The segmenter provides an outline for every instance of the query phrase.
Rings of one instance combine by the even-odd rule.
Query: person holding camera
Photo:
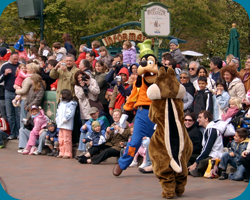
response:
[[[77,99],[78,98],[80,109],[80,114],[82,122],[82,124],[85,124],[91,117],[89,114],[90,107],[89,99],[91,99],[93,101],[97,101],[98,97],[99,92],[100,94],[100,89],[95,79],[91,78],[89,75],[82,71],[77,71],[74,77],[75,79],[76,84],[74,88]]]
[[[123,67],[127,68],[127,66],[123,64],[123,55],[120,53],[119,53],[114,56],[114,59],[112,63],[112,67],[107,75],[106,75],[105,79],[107,82],[111,84],[111,86],[115,86],[117,82],[114,79]]]
[[[61,62],[58,63],[50,72],[50,77],[54,79],[58,79],[57,89],[57,93],[56,98],[58,104],[59,102],[61,90],[65,89],[69,89],[72,93],[73,97],[75,96],[75,92],[74,88],[75,84],[75,80],[74,76],[77,71],[79,70],[74,64],[74,56],[69,54],[70,55],[67,55],[65,60]]]
[[[114,80],[117,82],[117,85],[115,85],[114,90],[112,95],[111,100],[109,104],[109,112],[112,117],[113,113],[113,110],[116,109],[123,109],[123,106],[121,105],[125,104],[126,100],[126,97],[130,95],[131,91],[131,87],[130,86],[127,82],[129,77],[129,72],[127,68],[122,68]]]

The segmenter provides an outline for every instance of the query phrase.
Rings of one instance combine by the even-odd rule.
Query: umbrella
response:
[[[227,49],[226,56],[230,54],[234,55],[234,57],[236,57],[240,59],[239,46],[239,39],[238,41],[239,35],[236,28],[236,24],[234,22],[232,25],[232,28],[230,32],[229,40]],[[238,70],[242,69],[241,68],[241,66],[239,62],[239,66]]]
[[[192,56],[203,56],[203,54],[193,51],[189,50],[185,51],[182,52],[183,55]]]

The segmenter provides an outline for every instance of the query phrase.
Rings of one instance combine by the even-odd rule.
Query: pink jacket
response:
[[[34,126],[31,132],[32,132],[36,135],[39,135],[40,130],[44,128],[45,126],[46,128],[47,122],[47,117],[45,115],[43,110],[40,110],[40,114],[34,118]]]
[[[233,108],[229,108],[226,113],[221,115],[222,120],[225,121],[229,118],[234,116],[234,115],[240,110],[236,107]]]
[[[23,82],[25,78],[29,77],[33,74],[26,74],[20,70],[19,70],[16,78],[14,84],[20,86],[21,87],[22,86],[22,82]]]

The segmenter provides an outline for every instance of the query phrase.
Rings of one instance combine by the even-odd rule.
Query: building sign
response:
[[[167,37],[170,33],[170,14],[167,8],[169,8],[163,4],[159,3],[149,3],[145,5],[144,4],[142,11],[142,32],[148,37]]]
[[[130,41],[135,41],[142,42],[147,39],[151,39],[152,41],[152,45],[154,42],[154,38],[149,38],[144,36],[141,31],[131,29],[133,30],[125,30],[120,33],[109,36],[102,39],[103,44],[106,46],[108,46],[118,42],[129,40]]]

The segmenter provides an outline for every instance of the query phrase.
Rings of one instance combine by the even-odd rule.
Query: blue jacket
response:
[[[231,97],[230,97],[229,93],[223,90],[222,94],[220,95],[213,95],[213,121],[215,121],[219,119],[219,110],[221,108],[223,110],[229,105],[229,101]],[[219,105],[218,107],[218,103]],[[219,106],[220,106],[220,107],[219,109]]]
[[[92,141],[92,146],[98,146],[106,142],[105,138],[104,134],[105,136],[105,132],[106,131],[102,130],[98,133],[94,131],[91,133],[91,135],[86,138],[83,138],[87,140],[86,141],[85,143]]]
[[[69,102],[63,101],[59,103],[56,115],[56,123],[58,128],[62,129],[73,130],[74,119],[75,111],[77,104],[77,102],[73,100]]]
[[[59,130],[57,129],[55,129],[54,132],[50,132],[48,129],[46,137],[47,136],[49,136],[49,138],[53,138],[55,140],[53,141],[58,141]]]
[[[238,162],[241,156],[242,152],[246,150],[247,149],[248,141],[249,143],[249,138],[246,138],[245,140],[240,143],[239,144],[235,142],[235,141],[234,139],[231,143],[231,150],[230,148],[229,153],[232,152],[235,154],[235,157],[237,161],[237,165],[239,165],[239,163]]]

